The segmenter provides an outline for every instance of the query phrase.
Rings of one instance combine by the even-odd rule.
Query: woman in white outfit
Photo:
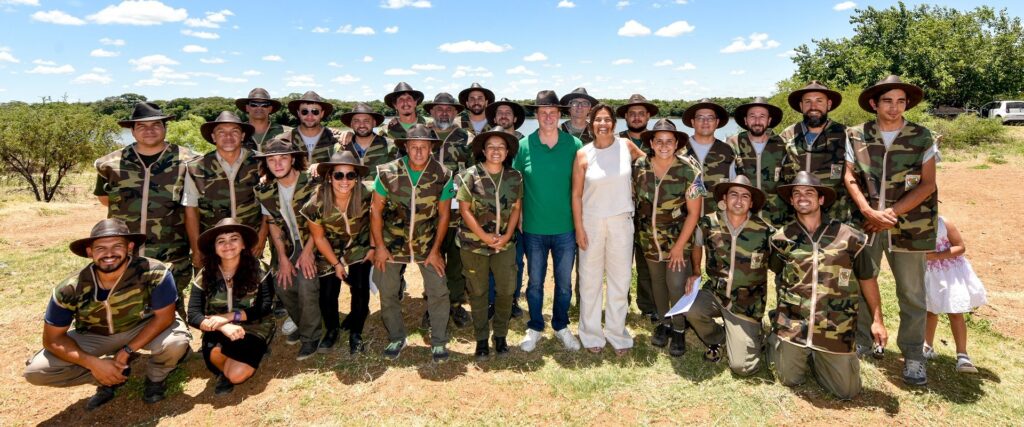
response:
[[[612,108],[605,104],[599,104],[591,110],[589,117],[594,141],[579,150],[574,164],[572,183],[572,208],[579,255],[579,298],[580,310],[579,335],[583,346],[593,353],[599,353],[608,342],[619,356],[624,355],[633,345],[633,340],[625,325],[628,308],[628,291],[631,284],[634,234],[631,166],[634,160],[645,154],[629,140],[615,136],[615,115]],[[603,291],[604,278],[607,278],[607,296]],[[605,325],[602,330],[602,306],[604,310]]]

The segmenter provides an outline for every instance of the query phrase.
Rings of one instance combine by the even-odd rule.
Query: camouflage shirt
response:
[[[593,142],[594,138],[590,124],[587,124],[582,131],[575,131],[571,126],[571,121],[567,120],[560,125],[561,130],[578,138],[584,145]],[[636,144],[641,144],[637,146],[643,147],[640,141],[632,141]],[[624,138],[629,139],[628,135],[619,134]]]
[[[692,147],[693,141],[687,144],[684,149],[686,154],[696,160],[701,168],[702,176],[700,181],[704,194],[703,214],[708,215],[719,211],[712,190],[715,184],[722,182],[728,182],[731,178],[731,170],[739,172],[742,167],[739,157],[734,147],[717,139],[712,144],[702,163]]]
[[[771,269],[782,278],[777,281],[777,308],[769,315],[774,331],[779,337],[797,345],[833,353],[850,353],[854,351],[855,334],[860,296],[860,289],[856,279],[871,271],[870,263],[858,262],[858,258],[866,243],[866,234],[842,222],[825,218],[813,236],[797,221],[790,222],[774,234],[771,240],[772,252]]]
[[[360,207],[357,215],[349,215],[348,211],[342,211],[333,205],[333,200],[327,201],[320,197],[326,193],[319,192],[313,195],[301,210],[301,214],[303,218],[322,227],[326,238],[330,244],[334,254],[342,262],[347,265],[361,262],[372,248],[370,244],[370,212],[373,191],[365,187],[361,188]],[[333,274],[334,270],[324,257],[318,257],[318,269],[321,274]],[[385,217],[385,222],[390,220]],[[355,199],[349,202],[354,203]]]
[[[636,146],[640,148],[644,152],[646,156],[651,157],[654,155],[653,150],[650,145],[645,145],[641,139],[633,138],[629,135],[628,130],[624,130],[617,135],[622,138],[626,139],[632,142]],[[588,127],[589,130],[589,124]]]
[[[332,148],[331,155],[344,150],[351,152],[358,159],[360,159],[361,164],[369,168],[367,175],[364,179],[364,184],[372,184],[377,175],[377,167],[384,164],[392,161],[398,158],[398,151],[396,145],[385,137],[378,135],[374,135],[374,139],[361,156],[355,147],[354,134],[351,132],[345,132],[338,142]]]
[[[195,154],[186,147],[168,144],[156,161],[146,167],[134,149],[137,145],[133,144],[97,159],[95,165],[98,173],[105,182],[103,190],[108,199],[108,217],[124,220],[130,229],[147,235],[147,240],[140,253],[145,256],[171,263],[189,258],[189,247],[184,224],[184,209],[180,204],[184,185],[187,162],[196,158]]]
[[[740,166],[737,173],[748,177],[754,186],[765,192],[766,200],[764,208],[759,212],[759,216],[766,221],[773,227],[777,228],[788,221],[789,213],[789,204],[778,196],[776,188],[785,183],[783,176],[795,176],[796,172],[791,170],[783,172],[784,168],[795,168],[795,163],[787,161],[787,153],[784,140],[770,130],[766,130],[769,138],[762,152],[758,154],[746,131],[742,131],[727,139],[727,143],[733,146],[738,153]]]
[[[633,173],[633,182],[637,238],[646,259],[659,262],[669,260],[669,253],[682,232],[683,223],[688,214],[700,215],[700,212],[687,212],[686,201],[703,197],[703,190],[699,185],[701,173],[699,164],[691,157],[677,153],[675,160],[661,179],[656,176],[650,160],[646,157],[639,158],[634,162]],[[689,254],[690,242],[686,242],[684,254]]]
[[[507,226],[515,203],[521,200],[523,191],[523,180],[520,172],[509,167],[504,167],[497,181],[485,170],[481,164],[476,164],[465,171],[455,179],[459,190],[457,200],[470,203],[470,212],[485,232],[500,235],[508,231]],[[481,255],[491,255],[497,253],[477,236],[464,222],[460,222],[457,235],[459,247]],[[502,251],[514,246],[514,238],[506,244]]]
[[[916,187],[921,179],[925,155],[935,144],[934,138],[928,129],[908,121],[887,150],[875,120],[847,129],[851,147],[854,151],[855,169],[858,186],[874,209],[882,210],[891,207],[906,194]],[[936,190],[915,208],[899,216],[896,226],[889,233],[891,248],[898,251],[927,252],[934,251],[935,245],[938,208],[937,204],[938,196]]]
[[[256,273],[259,278],[259,284],[254,291],[241,295],[234,295],[232,290],[228,288],[220,272],[213,272],[217,275],[216,284],[216,290],[211,293],[205,293],[203,286],[203,276],[207,273],[204,269],[199,271],[193,280],[192,287],[204,292],[205,303],[202,312],[204,316],[227,313],[238,310],[245,311],[247,320],[240,324],[247,334],[252,334],[265,340],[271,336],[275,325],[275,320],[273,316],[267,315],[272,305],[274,281],[270,268],[266,263],[259,261],[260,270]]]
[[[256,198],[264,209],[270,213],[268,223],[277,225],[284,233],[284,241],[285,253],[291,256],[295,250],[301,250],[303,245],[310,238],[308,229],[299,212],[313,194],[319,187],[316,180],[311,179],[307,171],[299,171],[297,180],[294,185],[294,190],[290,208],[296,220],[295,228],[299,230],[299,236],[293,236],[291,228],[286,222],[282,211],[280,186],[276,179],[260,184],[255,187]],[[275,267],[278,260],[277,251],[272,251],[272,260]],[[295,241],[300,241],[300,246],[296,248]]]
[[[827,210],[829,216],[843,222],[851,222],[851,204],[843,180],[845,166],[846,126],[835,122],[829,121],[808,149],[806,138],[807,129],[803,122],[799,122],[785,129],[779,136],[786,142],[786,150],[788,154],[788,162],[792,162],[792,166],[783,168],[783,183],[791,182],[798,172],[805,171],[814,175],[826,186],[833,188],[836,192],[836,201]]]
[[[324,126],[317,142],[313,147],[311,152],[307,147],[298,128],[293,129],[291,135],[292,144],[294,149],[307,154],[307,160],[309,164],[324,162],[329,161],[333,148],[338,141],[338,137],[333,130]]]
[[[723,211],[701,217],[698,224],[702,232],[706,254],[706,272],[709,277],[702,288],[713,292],[725,308],[740,317],[759,324],[764,314],[767,291],[767,274],[770,249],[769,241],[773,230],[764,220],[757,216],[752,216],[737,229],[733,229]]]
[[[291,133],[293,128],[279,124],[275,122],[271,122],[267,130],[264,134],[253,134],[243,142],[243,147],[253,151],[261,151],[264,143],[268,142],[276,136],[285,133]]]
[[[467,110],[465,110],[456,117],[455,125],[466,131],[469,136],[469,140],[472,140],[473,138],[479,132],[476,132]],[[490,124],[486,122],[479,133],[487,132],[493,128]]]
[[[210,228],[222,219],[233,216],[241,223],[259,230],[262,222],[262,217],[259,203],[256,198],[254,190],[260,179],[258,172],[258,160],[247,150],[243,149],[240,165],[235,173],[234,179],[230,180],[217,157],[216,150],[188,163],[188,172],[199,194],[197,202],[200,215],[200,232]]]
[[[429,160],[417,183],[413,184],[404,160],[399,159],[378,167],[378,179],[387,191],[385,207],[382,215],[385,220],[383,235],[384,243],[397,263],[423,262],[429,253],[437,230],[438,204],[442,198],[444,188],[452,178],[452,172],[433,159]]]
[[[379,129],[378,134],[392,140],[398,139],[406,137],[407,133],[406,129],[402,125],[398,117],[393,117],[382,126]],[[426,125],[433,120],[427,120],[424,116],[417,115],[415,124],[422,124]]]
[[[82,333],[90,333],[107,336],[128,331],[150,319],[154,313],[150,304],[152,292],[165,278],[170,272],[167,265],[155,259],[143,257],[131,257],[121,278],[113,287],[104,301],[98,301],[98,280],[94,273],[92,264],[64,280],[53,290],[52,297],[55,304],[74,313],[75,330]]]

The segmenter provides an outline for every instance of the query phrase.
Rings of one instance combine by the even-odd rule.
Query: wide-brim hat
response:
[[[358,114],[367,114],[372,116],[375,121],[374,127],[376,127],[383,123],[385,118],[382,114],[376,112],[366,103],[359,102],[355,104],[352,111],[341,114],[340,120],[346,127],[351,127],[351,121],[354,116]]]
[[[874,85],[866,89],[859,95],[858,102],[860,107],[864,110],[870,113],[876,113],[875,109],[871,107],[870,101],[880,95],[894,89],[900,89],[904,91],[907,97],[907,102],[906,109],[908,110],[916,106],[922,101],[924,96],[923,91],[920,87],[909,83],[902,82],[899,76],[893,75],[889,75],[884,79],[879,81]]]
[[[422,104],[424,111],[430,114],[430,111],[433,107],[441,105],[448,105],[454,107],[457,113],[462,111],[466,108],[462,104],[458,103],[452,95],[446,92],[440,92],[434,97],[433,101]]]
[[[413,140],[424,140],[432,142],[432,149],[436,149],[441,142],[436,133],[425,125],[420,123],[418,123],[407,130],[405,138],[397,138],[394,140],[397,147],[404,152],[406,149],[407,142]]]
[[[657,132],[664,132],[662,131],[672,132],[676,137],[678,146],[683,146],[689,142],[689,136],[684,132],[678,131],[674,123],[667,118],[661,118],[652,127],[651,129],[641,132],[642,145],[650,146],[652,140]]]
[[[424,96],[423,92],[415,90],[406,82],[399,82],[391,93],[384,96],[384,104],[393,109],[395,100],[403,94],[410,94],[415,100],[417,105],[423,102]]]
[[[490,130],[476,135],[471,142],[471,148],[475,157],[479,158],[483,155],[486,142],[493,136],[501,137],[505,141],[508,152],[505,163],[510,163],[511,159],[518,153],[519,145],[518,139],[513,135],[508,133],[500,126],[496,126]]]
[[[468,100],[469,94],[474,91],[480,91],[484,94],[486,99],[489,104],[495,101],[495,96],[494,92],[488,89],[483,87],[478,82],[473,82],[470,87],[463,90],[459,92],[458,96],[458,100],[461,105],[465,106]]]
[[[584,87],[578,87],[572,91],[568,94],[564,95],[560,100],[560,104],[564,105],[568,107],[570,102],[573,100],[581,98],[588,100],[592,106],[596,106],[599,102],[597,99],[589,95],[587,91]]]
[[[139,102],[134,107],[129,119],[118,121],[119,125],[124,128],[132,128],[136,122],[162,120],[160,121],[165,121],[173,119],[173,115],[164,114],[157,104],[149,102]]]
[[[227,111],[222,111],[215,120],[204,123],[200,128],[201,135],[208,142],[213,143],[212,134],[215,128],[221,124],[235,124],[240,126],[244,134],[243,141],[251,137],[254,132],[254,127],[251,125],[242,121],[238,116],[231,112]]]
[[[733,113],[733,117],[737,124],[742,128],[749,131],[749,129],[745,123],[745,117],[748,111],[754,107],[762,107],[767,109],[770,117],[770,122],[767,127],[772,128],[776,127],[781,122],[783,115],[782,109],[769,103],[767,99],[763,97],[756,97],[751,102],[738,106]]]
[[[682,116],[682,121],[685,126],[692,128],[694,127],[692,122],[697,112],[702,109],[709,109],[713,110],[718,120],[717,128],[721,128],[727,125],[729,120],[729,115],[726,109],[720,105],[706,98],[702,99],[702,100],[686,109]]]
[[[331,103],[325,100],[314,91],[306,91],[300,98],[290,101],[287,105],[289,111],[294,117],[299,117],[298,111],[300,104],[313,103],[320,105],[323,110],[322,120],[327,121],[335,109]]]
[[[259,158],[264,158],[275,155],[296,154],[301,154],[305,155],[308,154],[304,151],[297,150],[292,141],[290,134],[285,133],[276,136],[269,141],[263,144],[262,150],[255,153],[254,157]]]
[[[361,177],[366,177],[369,170],[368,166],[364,166],[349,150],[341,150],[333,154],[327,162],[322,162],[317,165],[317,172],[318,176],[325,178],[329,175],[330,170],[339,165],[345,165],[352,166]]]
[[[489,124],[496,127],[495,118],[497,109],[501,106],[507,106],[511,108],[515,115],[514,127],[518,129],[525,123],[526,117],[526,113],[525,109],[521,104],[511,101],[506,98],[502,98],[501,100],[488,104],[485,110],[485,116]]]
[[[247,97],[243,98],[239,98],[235,100],[235,104],[238,109],[244,112],[248,103],[251,101],[263,101],[271,103],[271,114],[278,111],[282,106],[281,102],[271,98],[268,91],[263,88],[254,88],[249,93]]]
[[[802,98],[806,93],[813,92],[823,92],[832,103],[830,111],[834,110],[839,107],[842,101],[842,96],[839,92],[832,90],[815,80],[813,80],[804,87],[790,93],[788,97],[788,102],[792,109],[798,112],[801,112],[800,105]]]
[[[791,183],[778,186],[776,191],[779,196],[783,198],[787,204],[791,204],[791,197],[793,189],[798,186],[807,186],[814,187],[817,191],[819,196],[824,197],[824,202],[823,207],[828,208],[835,201],[837,196],[835,190],[828,186],[822,185],[820,181],[816,176],[805,171],[799,171]]]
[[[764,192],[751,184],[751,181],[745,175],[739,175],[728,181],[720,182],[713,187],[714,201],[722,201],[724,196],[727,194],[729,189],[733,187],[741,187],[747,189],[752,194],[752,200],[751,211],[756,212],[763,208],[766,201],[766,196]]]
[[[241,234],[247,250],[255,246],[257,238],[257,232],[252,227],[240,223],[235,219],[231,217],[227,217],[217,222],[215,226],[208,229],[200,234],[198,241],[198,245],[200,250],[204,256],[209,256],[214,253],[213,243],[215,243],[216,237],[224,233],[237,232]]]
[[[625,104],[616,108],[615,112],[617,117],[621,118],[625,118],[626,113],[631,106],[643,106],[651,116],[656,116],[660,110],[655,104],[651,103],[643,96],[639,94],[634,94],[629,97],[626,104]]]
[[[136,248],[146,243],[146,235],[141,233],[131,233],[125,221],[115,218],[108,218],[100,221],[94,225],[88,237],[76,240],[69,244],[69,248],[72,253],[81,257],[89,257],[86,249],[96,240],[109,237],[123,237],[134,243]]]
[[[550,107],[557,108],[564,113],[568,107],[561,104],[555,91],[551,90],[540,90],[536,96],[535,103],[523,106],[528,109],[535,110],[542,107]]]

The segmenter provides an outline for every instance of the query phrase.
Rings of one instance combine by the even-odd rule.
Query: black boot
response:
[[[339,332],[337,329],[333,329],[326,332],[323,337],[318,346],[317,351],[319,353],[328,353],[332,351],[335,344],[337,340]]]
[[[652,334],[651,339],[651,345],[661,348],[668,344],[669,334],[671,332],[671,328],[668,325],[660,324],[655,327],[655,328]]]
[[[95,394],[90,398],[86,404],[86,410],[90,411],[94,410],[107,403],[115,397],[116,391],[120,386],[121,384],[113,386],[108,386],[100,385],[97,389]]]
[[[350,333],[349,338],[349,348],[350,354],[354,354],[364,352],[365,348],[363,341],[360,334],[356,333]]]
[[[484,361],[488,359],[490,353],[488,345],[488,339],[478,340],[476,343],[475,357],[477,361]]]
[[[218,378],[217,384],[215,386],[215,395],[224,395],[228,394],[232,392],[234,388],[234,384],[225,376],[222,373]]]
[[[456,326],[460,328],[466,326],[471,322],[471,318],[468,312],[463,308],[461,304],[456,304],[451,306],[450,311],[450,316]]]
[[[512,306],[511,313],[511,317],[514,318],[518,318],[522,317],[524,313],[522,309],[519,305],[517,300],[514,300]]]
[[[683,355],[686,351],[685,335],[685,331],[680,332],[674,330],[670,332],[671,338],[671,344],[669,348],[669,352],[670,356],[675,357],[679,357]]]
[[[144,386],[144,392],[143,401],[148,404],[159,402],[165,398],[166,386],[166,380],[158,382],[154,382],[146,378]]]
[[[495,352],[498,357],[502,357],[507,356],[509,352],[509,348],[506,341],[506,337],[493,337]]]

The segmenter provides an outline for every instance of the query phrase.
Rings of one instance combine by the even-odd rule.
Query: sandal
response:
[[[978,373],[978,369],[974,366],[969,357],[966,353],[957,353],[957,361],[956,368],[957,372],[966,373]]]
[[[622,357],[628,354],[630,350],[629,348],[626,348],[622,349],[615,349],[615,353],[617,357]]]
[[[927,344],[923,344],[923,355],[924,359],[928,360],[932,360],[936,358],[937,358],[937,353],[934,351],[933,347]]]
[[[590,347],[586,349],[591,353],[596,354],[602,353],[603,347]]]
[[[708,347],[708,350],[704,354],[704,360],[711,363],[718,363],[721,359],[721,345],[717,344],[713,344]]]

